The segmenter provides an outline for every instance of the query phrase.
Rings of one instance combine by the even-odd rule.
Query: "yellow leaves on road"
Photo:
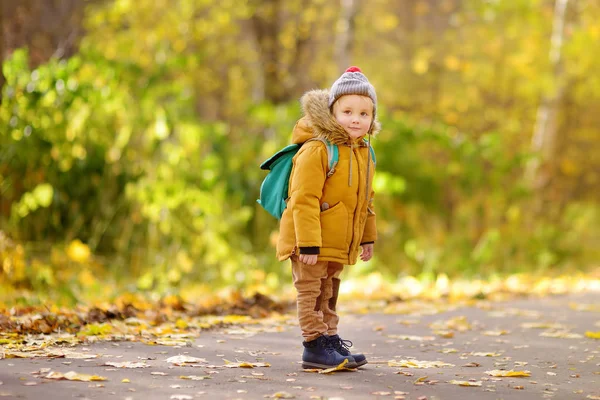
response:
[[[485,371],[486,374],[495,377],[527,377],[531,376],[531,375],[530,371],[524,370],[525,371],[503,370],[491,370],[489,371]]]
[[[103,364],[105,366],[111,366],[117,368],[126,368],[130,369],[141,368],[147,368],[151,366],[143,362],[116,362],[108,361]]]
[[[528,323],[523,323],[520,325],[522,328],[529,329],[545,329],[564,330],[568,329],[568,327],[562,324],[557,323],[537,322],[526,322]]]
[[[569,303],[569,307],[574,310],[579,311],[600,312],[600,304],[583,304],[575,303],[571,302],[573,303]]]
[[[269,397],[269,398],[280,399],[294,399],[296,398],[294,395],[287,392],[277,392],[270,396]]]
[[[210,379],[212,378],[208,375],[200,376],[194,375],[190,375],[188,376],[181,376],[178,378],[185,380],[199,381],[202,380]]]
[[[225,363],[224,367],[229,368],[247,368],[264,367],[268,367],[272,366],[268,363],[256,362],[233,362],[226,360],[225,359],[226,365]]]
[[[70,371],[64,374],[56,371],[52,371],[45,376],[44,377],[45,379],[58,380],[80,381],[84,382],[97,381],[106,381],[107,378],[101,376],[95,375],[79,374],[74,371]]]
[[[434,322],[429,325],[431,329],[438,330],[450,330],[454,331],[463,332],[468,331],[472,329],[472,324],[468,322],[466,316],[459,316],[446,320],[439,320]]]
[[[435,340],[435,337],[431,336],[425,336],[405,335],[388,335],[389,338],[396,339],[412,341],[417,341],[421,342],[422,341],[431,341]]]
[[[499,336],[508,335],[510,332],[506,330],[487,330],[489,331],[484,331],[482,334],[486,336]]]
[[[207,363],[207,360],[203,358],[199,358],[185,355],[179,355],[177,356],[173,356],[166,359],[166,362],[178,366],[187,366],[200,363]]]
[[[418,369],[431,368],[454,367],[455,365],[439,361],[425,361],[413,360],[415,359],[409,360],[403,359],[399,361],[393,360],[388,361],[388,366],[392,367],[413,368]]]
[[[497,357],[502,355],[502,353],[496,352],[471,352],[473,353],[469,353],[474,356],[489,357]]]
[[[481,387],[482,385],[482,381],[463,381],[455,380],[451,380],[447,382],[449,383],[460,386],[467,387]]]
[[[583,335],[566,331],[558,331],[554,332],[543,332],[538,336],[554,338],[573,339],[578,339],[583,338]]]

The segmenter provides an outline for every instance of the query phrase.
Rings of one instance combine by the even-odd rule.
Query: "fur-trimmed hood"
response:
[[[301,99],[301,103],[304,117],[299,120],[293,132],[293,143],[303,143],[314,137],[320,137],[326,139],[330,142],[335,144],[342,145],[350,144],[351,140],[349,136],[342,126],[337,121],[328,108],[329,90],[313,90],[304,94]],[[375,115],[370,134],[375,135],[380,131],[381,127],[376,115]],[[359,143],[364,143],[361,139]]]

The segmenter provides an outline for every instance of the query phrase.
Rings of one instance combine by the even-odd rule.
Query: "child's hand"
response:
[[[368,244],[361,245],[362,249],[362,253],[361,253],[360,257],[362,261],[368,261],[372,258],[373,254],[373,247],[374,247],[372,243]]]
[[[300,254],[299,256],[299,260],[303,263],[307,264],[308,265],[315,265],[317,262],[318,255],[314,254]]]

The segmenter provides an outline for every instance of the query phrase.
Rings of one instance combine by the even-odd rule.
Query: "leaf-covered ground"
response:
[[[145,302],[134,296],[109,306],[78,310],[6,309],[0,322],[0,397],[53,400],[74,397],[132,399],[258,399],[262,398],[345,399],[387,398],[428,400],[441,399],[600,399],[600,292],[589,291],[584,294],[555,295],[546,297],[514,297],[508,300],[468,299],[449,301],[448,297],[426,300],[422,298],[366,301],[344,297],[342,307],[341,334],[368,356],[369,364],[359,370],[322,373],[302,370],[299,362],[302,351],[301,341],[292,306],[258,295],[252,298],[234,297],[227,303],[192,307],[176,297],[163,298],[159,303]]]

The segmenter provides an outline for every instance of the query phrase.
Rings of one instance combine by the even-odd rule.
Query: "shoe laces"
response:
[[[334,348],[338,349],[343,348],[347,351],[349,352],[351,346],[352,348],[353,344],[350,340],[345,340],[338,336],[338,338],[331,338],[330,336],[330,341],[334,347]]]

